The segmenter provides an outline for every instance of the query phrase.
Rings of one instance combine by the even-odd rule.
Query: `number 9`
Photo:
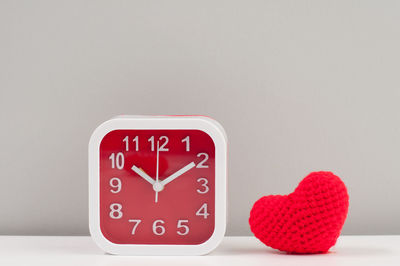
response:
[[[122,187],[122,183],[120,179],[115,177],[109,180],[111,181],[109,183],[111,187],[115,189],[116,190],[111,189],[110,191],[113,193],[117,193],[120,192]]]

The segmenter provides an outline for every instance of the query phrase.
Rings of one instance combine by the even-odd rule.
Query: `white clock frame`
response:
[[[226,200],[227,196],[227,138],[224,129],[219,123],[212,119],[204,116],[119,116],[105,122],[95,129],[89,141],[89,227],[91,236],[97,245],[107,253],[125,255],[203,255],[209,253],[219,245],[224,236],[226,228],[227,204]],[[114,130],[122,130],[124,129],[148,129],[152,130],[173,129],[200,130],[208,134],[214,142],[215,148],[215,222],[214,231],[210,238],[201,244],[193,245],[179,245],[173,244],[169,245],[149,244],[117,244],[112,242],[105,238],[100,229],[100,202],[99,183],[100,179],[99,166],[99,154],[100,144],[105,135]]]

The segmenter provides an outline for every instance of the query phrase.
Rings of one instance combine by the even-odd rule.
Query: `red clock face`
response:
[[[208,240],[213,233],[215,222],[215,148],[214,143],[210,136],[201,130],[116,130],[107,134],[100,143],[100,228],[105,238],[116,244],[187,244],[191,245],[200,244]]]

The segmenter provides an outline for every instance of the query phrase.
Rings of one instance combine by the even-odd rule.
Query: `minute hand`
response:
[[[188,171],[194,167],[195,167],[195,163],[193,162],[190,163],[176,172],[160,182],[164,186],[172,181],[183,174]]]

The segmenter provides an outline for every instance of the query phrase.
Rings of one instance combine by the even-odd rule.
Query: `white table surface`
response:
[[[342,236],[335,247],[328,254],[310,255],[288,255],[266,247],[253,237],[226,237],[220,246],[209,255],[201,256],[178,256],[164,257],[118,256],[104,254],[94,243],[90,237],[83,237],[63,236],[59,237],[37,236],[0,236],[0,266],[17,265],[52,265],[56,266],[71,265],[75,266],[80,265],[88,266],[93,265],[113,265],[120,266],[127,265],[134,266],[155,265],[159,266],[164,265],[184,266],[211,265],[247,266],[254,265],[278,265],[282,266],[289,265],[299,266],[304,265],[310,266],[359,265],[400,265],[400,236]]]

